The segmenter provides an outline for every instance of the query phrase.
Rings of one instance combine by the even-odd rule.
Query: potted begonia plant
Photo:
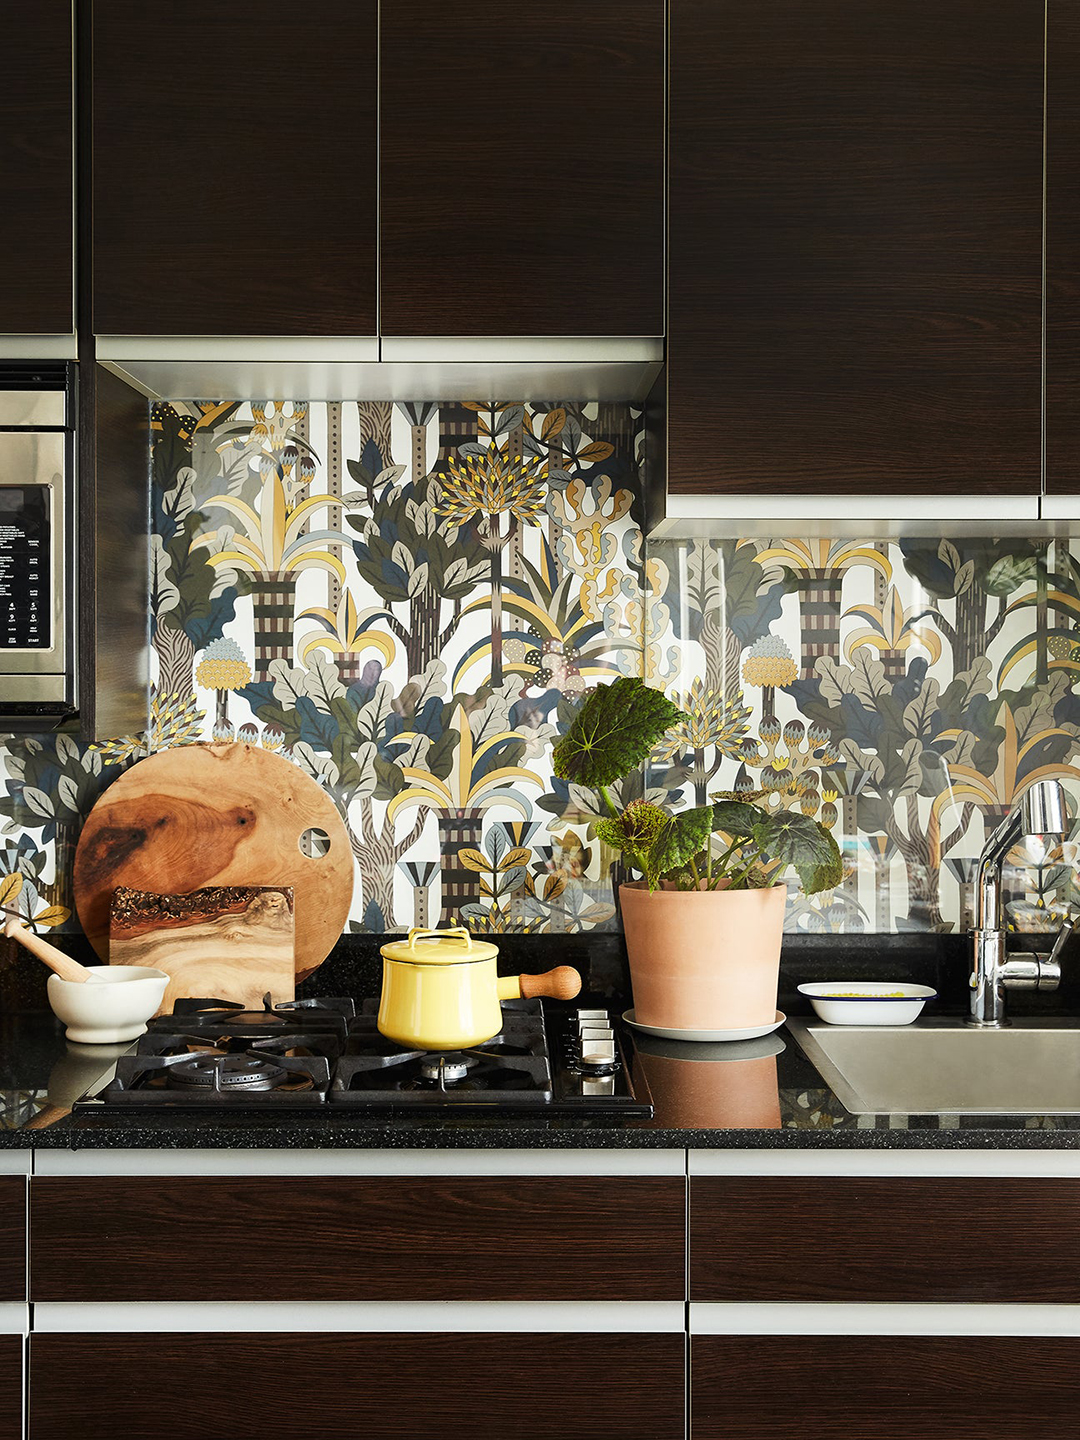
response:
[[[620,886],[620,901],[638,1022],[674,1030],[729,1031],[767,1026],[775,1015],[788,874],[793,872],[808,895],[836,887],[843,875],[840,852],[828,830],[815,819],[785,808],[759,805],[760,794],[719,796],[712,803],[673,813],[645,798],[619,808],[608,789],[644,764],[659,739],[685,717],[666,696],[635,678],[622,677],[589,693],[553,754],[556,775],[597,792],[603,816],[596,824],[597,836],[620,853],[642,878]]]

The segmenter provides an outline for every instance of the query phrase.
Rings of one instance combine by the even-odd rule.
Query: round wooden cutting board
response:
[[[161,751],[135,764],[102,795],[85,822],[78,844],[74,870],[74,899],[81,924],[98,955],[108,962],[110,903],[116,886],[182,895],[207,886],[291,886],[294,890],[296,978],[300,982],[322,963],[340,936],[349,916],[355,866],[346,830],[333,801],[318,784],[287,759],[243,742],[181,746]],[[302,853],[301,836],[310,828],[326,832],[330,846],[322,856]]]

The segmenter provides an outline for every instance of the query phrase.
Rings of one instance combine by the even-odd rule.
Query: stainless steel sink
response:
[[[1016,1020],[1001,1030],[980,1030],[937,1018],[899,1027],[830,1026],[816,1020],[789,1019],[789,1031],[846,1108],[853,1114],[1080,1114],[1080,1021]]]

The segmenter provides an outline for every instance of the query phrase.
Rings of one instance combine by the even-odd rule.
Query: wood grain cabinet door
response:
[[[23,1362],[24,1338],[17,1335],[0,1335],[0,1440],[23,1440]]]
[[[691,1342],[691,1440],[922,1440],[1021,1440],[1074,1433],[1080,1392],[1080,1339],[1011,1337],[793,1336],[694,1336]]]
[[[824,1302],[1080,1303],[1080,1260],[1073,1240],[1080,1225],[1080,1183],[1073,1179],[862,1177],[695,1177],[691,1180],[689,1273],[691,1302]],[[999,1233],[1005,1215],[1010,1235],[1037,1236],[1037,1243],[1000,1243],[988,1260],[985,1237]]]
[[[668,411],[668,480],[671,493],[815,493],[1036,495],[1040,485],[1043,6],[1030,0],[814,0],[671,0]]]
[[[93,325],[98,334],[285,336],[373,335],[376,328],[376,188],[377,70],[376,0],[309,0],[298,6],[286,0],[187,0],[148,7],[143,0],[100,0],[93,8]]]
[[[0,1302],[21,1301],[26,1298],[26,1179],[22,1176],[2,1176],[0,1180]]]
[[[0,333],[73,333],[73,230],[73,149],[72,0],[37,0],[31,5],[12,0],[2,7],[3,84],[0,88],[0,190],[4,211],[3,236],[0,246]]]
[[[387,336],[660,335],[663,331],[664,0],[539,0],[539,4],[507,6],[503,0],[396,0],[381,7],[381,329]]]
[[[491,1301],[519,1298],[536,1301],[682,1301],[685,1293],[685,1191],[682,1177],[386,1178],[255,1179],[250,1177],[181,1179],[35,1177],[32,1198],[31,1298],[36,1301],[199,1301],[261,1299],[269,1301]]]
[[[156,1440],[205,1440],[206,1435],[285,1436],[290,1440],[361,1436],[368,1440],[508,1440],[561,1440],[593,1434],[628,1440],[683,1440],[684,1342],[682,1335],[609,1334],[395,1333],[322,1335],[265,1334],[35,1335],[31,1343],[31,1440],[116,1440],[116,1436],[154,1436]]]
[[[1046,374],[1046,493],[1080,495],[1080,9],[1073,0],[1048,0],[1047,13]]]

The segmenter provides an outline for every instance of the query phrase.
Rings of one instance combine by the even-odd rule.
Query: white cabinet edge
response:
[[[0,1150],[0,1175],[7,1175],[18,1174],[27,1175],[31,1173],[33,1152],[28,1149],[25,1150]]]

